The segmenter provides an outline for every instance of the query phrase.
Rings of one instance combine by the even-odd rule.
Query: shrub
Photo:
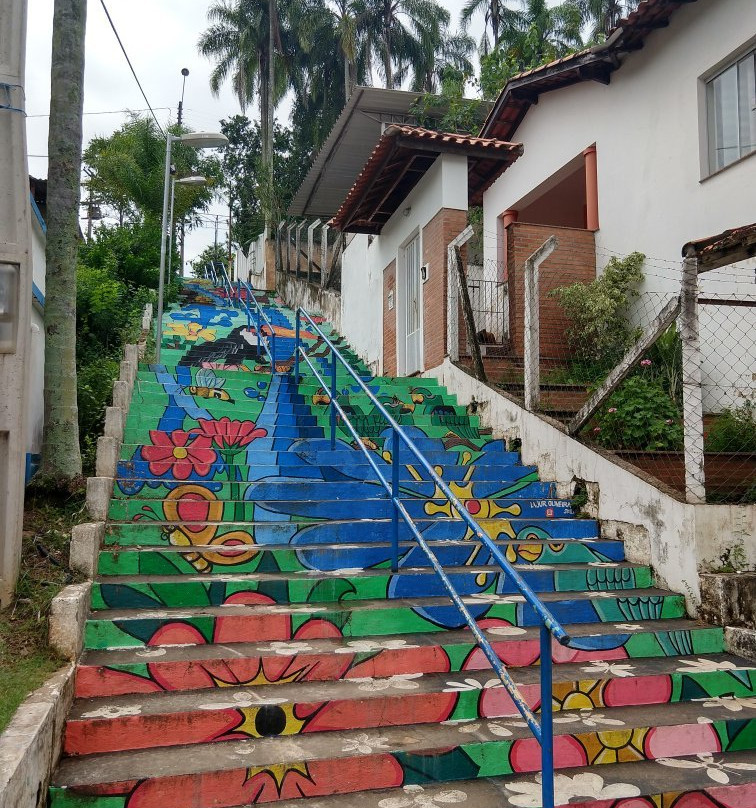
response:
[[[628,378],[608,400],[589,429],[589,434],[596,443],[611,449],[633,449],[641,451],[681,450],[683,443],[683,432],[680,413],[675,404],[658,381],[639,373]]]
[[[627,318],[627,310],[631,299],[637,296],[636,288],[643,280],[642,265],[646,257],[637,251],[622,259],[612,258],[600,276],[588,284],[576,283],[554,289],[551,294],[558,298],[572,324],[567,334],[570,347],[577,359],[591,363],[599,363],[606,369],[617,363],[627,349],[638,338],[638,330],[631,325]]]
[[[745,452],[756,453],[756,405],[750,401],[746,401],[742,406],[724,410],[714,423],[706,439],[706,451],[715,452]]]

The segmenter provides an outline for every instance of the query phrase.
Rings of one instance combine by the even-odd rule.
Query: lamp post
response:
[[[162,334],[163,299],[164,295],[164,277],[166,258],[166,243],[169,233],[168,228],[169,200],[171,188],[171,152],[173,143],[183,143],[188,146],[199,149],[210,148],[217,148],[228,144],[228,138],[221,133],[201,132],[194,132],[181,135],[174,135],[169,132],[166,138],[166,149],[163,202],[161,232],[161,248],[158,293],[157,322],[156,349],[156,363],[160,363]]]
[[[169,220],[168,228],[170,237],[168,252],[167,267],[167,275],[170,279],[172,259],[174,236],[173,226],[175,189],[175,185],[198,186],[205,186],[208,182],[206,177],[199,175],[193,175],[187,177],[176,179],[172,178]],[[183,276],[183,260],[180,271]]]

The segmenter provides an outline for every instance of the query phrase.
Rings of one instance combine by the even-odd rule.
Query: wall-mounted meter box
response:
[[[20,268],[19,264],[0,263],[0,353],[11,353],[15,351],[19,314],[19,288]]]

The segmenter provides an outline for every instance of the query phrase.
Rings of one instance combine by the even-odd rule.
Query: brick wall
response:
[[[424,363],[425,369],[433,368],[441,364],[447,352],[446,340],[447,334],[447,308],[448,272],[447,253],[448,245],[467,225],[467,216],[465,211],[448,209],[442,209],[436,215],[423,229],[422,238],[423,264],[429,266],[429,278],[423,285],[423,317]]]
[[[557,299],[549,295],[550,290],[577,282],[588,283],[596,278],[595,249],[594,233],[586,230],[516,222],[507,227],[507,256],[510,335],[511,353],[522,358],[524,351],[524,267],[526,259],[553,234],[559,239],[559,246],[541,266],[539,279],[540,319],[540,354],[544,357],[567,357],[569,352],[566,336],[570,323]]]
[[[383,277],[383,297],[382,301],[383,311],[383,375],[396,375],[397,369],[396,344],[396,261],[392,261],[384,270]],[[394,299],[394,307],[389,310],[388,301],[390,291],[393,291]]]

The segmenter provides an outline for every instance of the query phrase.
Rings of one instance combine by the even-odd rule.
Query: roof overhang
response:
[[[700,272],[711,270],[752,258],[756,255],[756,222],[742,227],[727,230],[717,235],[690,242],[684,245],[682,249],[682,257],[695,257],[697,261]]]
[[[421,97],[420,93],[371,87],[356,87],[328,137],[324,143],[290,205],[288,210],[289,216],[303,216],[328,220],[336,213],[379,140],[384,129],[391,124],[417,123],[410,110]],[[425,114],[440,118],[446,113],[444,106],[434,106]],[[482,104],[480,120],[490,109],[490,104]]]
[[[480,204],[483,193],[523,152],[522,145],[486,138],[481,138],[437,132],[417,127],[390,125],[386,129],[330,225],[343,232],[379,234],[386,223],[441,154],[454,154],[466,156],[468,165],[468,197],[470,204]]]
[[[480,132],[481,136],[510,140],[513,136],[531,106],[537,103],[541,94],[586,81],[594,81],[609,85],[612,73],[621,66],[623,57],[629,53],[643,48],[646,37],[654,30],[668,26],[670,17],[680,6],[689,4],[697,0],[641,0],[636,10],[620,21],[604,42],[592,47],[515,76],[508,81],[495,103]]]

